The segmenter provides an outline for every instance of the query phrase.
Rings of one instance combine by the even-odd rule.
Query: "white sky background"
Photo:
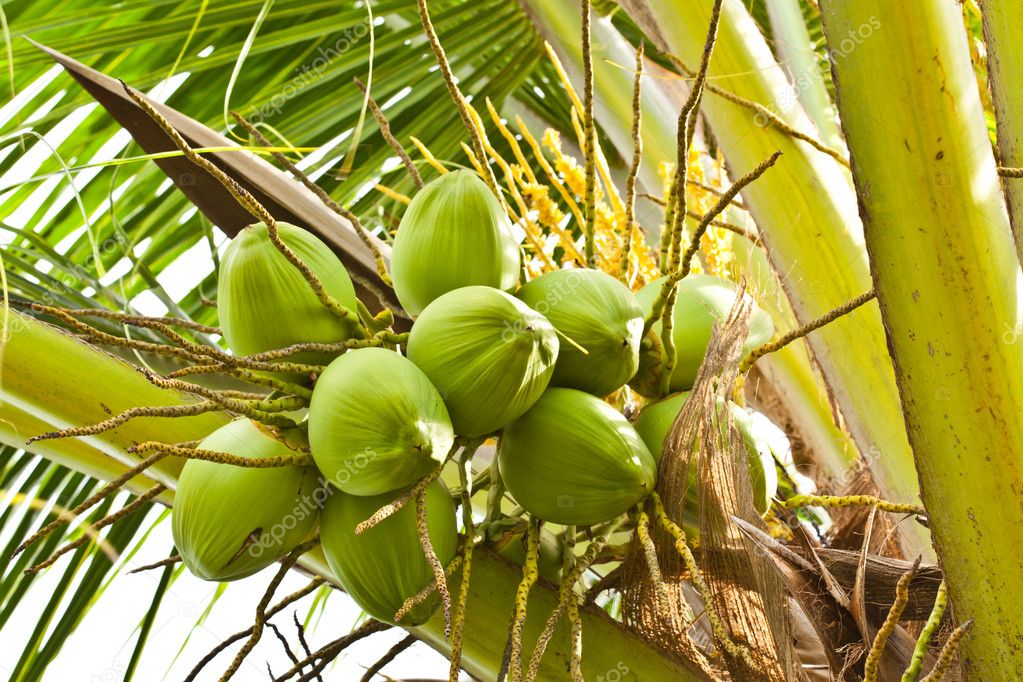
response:
[[[230,584],[202,626],[194,627],[216,591],[218,585],[199,580],[185,570],[166,593],[134,678],[146,682],[182,679],[202,656],[233,633],[252,625],[256,605],[276,570],[276,565],[252,577]],[[44,679],[63,682],[121,680],[132,654],[139,624],[149,607],[161,570],[128,576],[127,570],[165,559],[172,545],[169,517],[157,525],[136,555],[129,561],[75,631],[45,674]],[[71,558],[68,554],[38,578],[0,634],[0,677],[15,665],[23,647]],[[397,628],[390,632],[376,634],[352,646],[324,673],[324,679],[355,680],[406,633]],[[361,611],[345,594],[333,591],[320,618],[314,618],[306,635],[313,650],[348,632],[359,619]],[[390,678],[447,678],[448,661],[428,647],[417,643],[384,669]],[[279,675],[293,665],[276,637],[269,629],[234,678],[240,682],[269,679],[266,663]],[[213,262],[204,239],[158,278],[172,296],[182,295],[191,289],[199,274],[210,271]],[[0,188],[30,179],[51,151],[43,144],[27,137],[27,152],[0,180]],[[292,645],[298,658],[303,657],[291,618],[295,611],[303,622],[315,598],[311,594],[273,619]],[[64,177],[43,182],[39,191],[8,222],[20,228],[56,184],[66,184]],[[46,135],[47,143],[56,148],[94,108],[94,104],[80,109]],[[242,643],[236,644],[208,665],[200,680],[218,680]],[[0,126],[10,130],[11,114],[21,109],[23,98],[31,97],[34,85],[0,108]],[[309,579],[293,571],[276,591],[280,598],[303,587]],[[161,315],[166,311],[153,295],[143,296],[131,302],[143,313]],[[95,162],[113,159],[128,141],[127,134],[118,134],[104,149],[104,158],[89,159]],[[162,101],[188,77],[181,73],[171,81],[157,86],[151,94]],[[159,510],[153,510],[140,531],[139,536],[159,517]],[[76,173],[76,185],[83,186],[95,172]],[[60,74],[56,67],[40,79],[40,86]],[[42,115],[56,104],[57,97],[27,119]],[[119,264],[104,280],[124,274]],[[68,188],[58,196],[64,201],[74,200]],[[15,144],[0,153],[22,152]],[[217,244],[223,249],[226,239],[218,232]],[[10,532],[0,531],[0,542],[6,542]],[[11,237],[0,233],[0,245]],[[16,520],[6,526],[9,530],[16,526]],[[123,504],[123,495],[113,509]],[[207,47],[201,57],[213,51]]]

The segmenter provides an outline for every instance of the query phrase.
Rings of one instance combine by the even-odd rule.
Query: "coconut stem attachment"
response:
[[[852,312],[876,297],[876,292],[872,289],[864,293],[821,316],[778,338],[753,349],[740,367],[739,373],[744,375],[761,356],[780,350],[794,341],[805,336],[830,323]]]
[[[940,626],[941,621],[944,615],[947,603],[947,586],[944,579],[939,586],[932,609],[916,643],[910,663],[902,677],[901,682],[917,682],[933,636]]]
[[[56,551],[49,558],[24,571],[27,575],[39,572],[52,565],[62,556],[71,551],[80,547],[93,538],[98,538],[98,531],[120,520],[135,511],[166,490],[165,486],[161,484],[156,484],[134,500],[117,511],[101,519],[93,524],[87,524],[83,530],[83,535],[79,539],[66,544]]]
[[[541,520],[531,517],[527,532],[527,545],[522,577],[516,592],[513,616],[510,627],[507,678],[509,682],[519,682],[522,677],[522,651],[523,645],[522,634],[527,614],[528,596],[539,575],[538,566],[539,538]]]
[[[269,238],[278,250],[304,277],[322,304],[340,318],[350,321],[358,335],[363,336],[368,335],[355,311],[349,310],[327,293],[319,279],[297,254],[280,239],[276,220],[253,196],[212,162],[196,152],[179,133],[153,106],[145,97],[121,81],[123,88],[127,94],[170,138],[185,157],[218,180],[240,204],[255,217],[267,225]]]
[[[383,282],[388,286],[393,286],[383,257],[373,238],[355,214],[337,203],[302,171],[284,153],[272,150],[271,155],[296,179],[308,189],[326,206],[334,212],[350,222],[361,240],[374,257],[378,274]],[[236,121],[262,146],[268,148],[274,147],[269,140],[254,126],[237,112],[231,112]]]
[[[752,669],[757,669],[749,650],[744,646],[733,641],[714,606],[714,597],[707,584],[691,550],[687,544],[684,531],[667,516],[660,498],[655,492],[650,497],[656,519],[660,527],[673,537],[676,550],[680,555],[690,576],[690,581],[700,594],[705,606],[705,612],[716,640],[721,647],[732,657],[741,660]]]
[[[918,557],[910,568],[899,579],[896,584],[894,601],[881,627],[876,634],[868,652],[864,666],[864,682],[876,682],[881,658],[888,640],[898,624],[909,600],[909,588],[918,571],[920,563],[920,557]]]

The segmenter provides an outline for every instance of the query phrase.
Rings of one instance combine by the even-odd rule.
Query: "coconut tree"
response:
[[[239,414],[278,424],[281,408],[307,405],[309,389],[252,372],[283,369],[270,359],[232,366],[219,333],[228,329],[216,306],[221,241],[254,222],[293,223],[330,247],[352,278],[359,303],[344,311],[374,345],[404,347],[412,316],[390,286],[393,231],[423,183],[461,165],[479,172],[526,253],[526,277],[588,263],[636,288],[662,274],[668,283],[650,290],[644,341],[665,378],[647,399],[662,397],[682,352],[670,329],[679,289],[695,267],[750,289],[776,340],[745,349],[749,309],[723,310],[686,406],[668,424],[656,495],[614,522],[578,532],[568,515],[556,536],[522,516],[475,440],[458,440],[461,464],[435,470],[457,491],[466,538],[450,577],[424,542],[444,608],[408,632],[478,679],[513,678],[792,679],[823,663],[837,679],[915,679],[922,668],[948,669],[959,641],[964,677],[1014,680],[1022,670],[1017,575],[1019,450],[1012,417],[1018,398],[1014,255],[1005,204],[1015,202],[1011,9],[985,1],[982,28],[951,6],[919,10],[874,3],[693,1],[682,8],[657,0],[612,3],[385,0],[349,5],[279,1],[235,3],[6,3],[2,9],[10,92],[0,115],[0,212],[4,224],[3,489],[6,496],[0,628],[22,608],[41,572],[61,577],[10,676],[37,680],[125,562],[117,556],[144,542],[153,509],[172,505],[183,466],[198,442]],[[797,455],[775,447],[783,482],[764,526],[739,431],[720,430],[714,406],[726,399],[747,402],[782,425]],[[283,559],[231,672],[265,631],[278,578],[293,568],[315,576],[306,593],[337,580],[339,564],[318,547],[303,545]],[[390,625],[370,618],[287,673],[314,676],[348,646]],[[132,677],[178,563],[166,561],[124,677]],[[967,41],[987,41],[995,108],[977,90]],[[544,541],[559,549],[562,585],[534,581]],[[500,522],[518,531],[524,556],[513,562],[494,554]],[[1004,188],[999,183],[985,117],[996,117]],[[627,413],[645,402],[629,388],[607,401]],[[699,492],[690,503],[669,484],[691,474]],[[201,359],[231,370],[189,376]],[[899,621],[924,622],[918,642]],[[829,496],[812,496],[801,471]],[[952,612],[942,615],[945,576]],[[859,515],[825,509],[861,506]],[[693,607],[708,615],[692,627]]]

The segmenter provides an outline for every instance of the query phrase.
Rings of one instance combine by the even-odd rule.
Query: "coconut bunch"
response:
[[[636,295],[620,281],[599,270],[584,268],[549,271],[523,283],[519,247],[503,206],[476,174],[459,170],[428,183],[412,199],[394,240],[391,271],[397,296],[414,320],[409,334],[393,334],[367,315],[342,264],[324,243],[300,228],[279,223],[276,234],[306,268],[300,269],[263,224],[246,228],[228,245],[219,274],[219,308],[225,340],[235,357],[279,360],[265,375],[270,386],[308,396],[306,403],[286,413],[294,428],[242,418],[218,430],[198,446],[248,459],[307,452],[311,465],[267,468],[226,467],[207,461],[188,461],[182,474],[173,515],[175,541],[185,563],[198,577],[226,581],[250,575],[283,557],[318,532],[324,555],[338,582],[374,618],[413,626],[426,621],[442,603],[444,571],[460,552],[454,497],[440,473],[459,448],[467,458],[484,440],[497,439],[498,453],[482,484],[504,492],[533,519],[569,528],[598,526],[629,516],[653,494],[664,439],[687,394],[681,392],[645,406],[634,424],[619,409],[634,398],[627,385],[644,396],[659,398],[661,356],[659,325],[645,325],[661,282],[652,282]],[[739,293],[730,283],[704,274],[681,280],[673,332],[678,359],[670,384],[673,391],[690,387],[714,324],[728,312]],[[564,549],[551,533],[531,542],[531,524],[497,499],[479,531],[483,541],[511,562],[536,562],[542,575],[555,582],[561,579]],[[777,486],[773,461],[757,440],[741,407],[731,406],[749,451],[750,475],[758,510],[765,513]],[[758,309],[747,346],[754,347],[771,337],[770,319]],[[695,491],[685,522],[690,533],[695,527]]]

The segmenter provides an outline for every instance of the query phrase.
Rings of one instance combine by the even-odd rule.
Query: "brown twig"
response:
[[[367,670],[365,674],[360,678],[360,682],[372,682],[374,676],[395,659],[399,655],[412,646],[417,640],[414,635],[408,635],[393,646],[379,659],[371,666]]]
[[[204,667],[223,651],[235,643],[252,635],[253,626],[232,635],[216,646],[201,659],[185,678],[183,682],[193,682]],[[267,620],[320,587],[325,583],[325,579],[317,575],[306,586],[284,598],[266,612],[264,620]]]
[[[230,665],[221,677],[219,682],[228,682],[238,670],[245,659],[261,638],[267,618],[267,611],[274,594],[287,573],[304,553],[319,544],[319,538],[315,537],[294,548],[281,562],[277,572],[270,582],[256,608],[256,616],[249,638],[238,652]]]

